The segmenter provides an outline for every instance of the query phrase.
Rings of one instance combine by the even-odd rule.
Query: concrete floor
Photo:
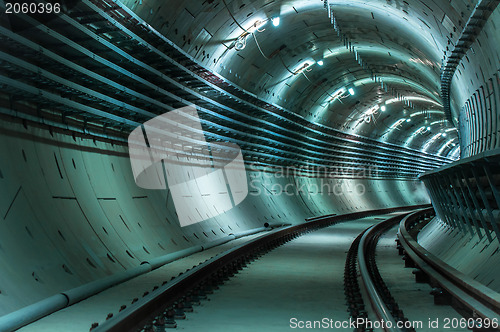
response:
[[[399,225],[394,227],[380,238],[377,248],[377,264],[379,271],[391,293],[408,319],[412,321],[422,322],[423,328],[417,331],[451,331],[444,328],[444,318],[459,318],[463,317],[457,313],[451,306],[435,306],[433,296],[429,294],[432,288],[427,283],[416,283],[414,275],[412,274],[413,268],[404,268],[404,262],[398,253],[395,240]],[[438,318],[438,328],[429,327],[429,320],[435,322]],[[470,330],[466,329],[460,329],[459,327],[451,330],[457,332]]]
[[[382,216],[378,216],[377,219],[371,217],[339,224],[304,235],[272,251],[250,265],[228,281],[218,290],[209,296],[210,301],[203,301],[201,306],[194,307],[194,313],[188,313],[187,319],[178,321],[178,329],[189,331],[292,331],[290,319],[295,318],[299,321],[313,321],[327,318],[336,321],[348,321],[349,317],[345,303],[343,277],[346,253],[355,237],[366,228],[379,221]],[[352,328],[334,330],[352,331]]]

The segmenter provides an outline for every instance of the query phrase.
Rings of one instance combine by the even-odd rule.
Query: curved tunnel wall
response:
[[[352,131],[379,139],[385,134],[383,128],[392,124],[400,117],[409,115],[402,103],[389,108],[389,112],[380,117],[381,126],[362,126],[355,128],[353,117],[358,120],[358,114],[390,96],[397,97],[418,95],[439,101],[439,70],[442,52],[450,41],[457,37],[464,19],[471,13],[471,1],[409,1],[333,1],[329,4],[337,16],[337,22],[353,47],[346,48],[338,37],[323,3],[303,1],[282,2],[248,1],[221,1],[187,2],[166,6],[162,3],[127,0],[124,4],[200,63],[263,99],[294,111],[312,121],[326,124],[344,131]],[[251,36],[244,50],[237,51],[230,45],[242,31],[227,13],[232,13],[239,24],[247,28],[254,22],[281,15],[281,25],[276,28],[266,25],[263,32],[256,34],[257,44]],[[345,104],[335,103],[325,108],[334,93],[346,84],[354,84],[363,96]],[[290,76],[290,72],[297,68],[306,60],[313,63],[320,59],[324,59],[324,66],[311,65],[306,78],[301,75]],[[415,121],[404,125],[404,130],[391,133],[388,138],[396,144],[402,144],[408,137],[408,127],[417,126]],[[420,149],[426,142],[426,137],[419,137],[413,142]],[[436,152],[444,142],[436,139],[430,152]],[[357,53],[367,65],[372,64],[376,69],[372,70],[360,65]],[[420,103],[416,108],[426,110],[437,105]],[[444,130],[451,124],[433,126],[433,132]],[[379,92],[380,82],[373,79],[373,74],[385,80]],[[428,126],[438,117],[432,117],[422,125]],[[449,133],[448,138],[456,134]]]
[[[447,166],[439,172],[432,172],[422,178],[433,194],[433,203],[439,217],[427,225],[419,235],[419,242],[431,252],[453,267],[496,291],[500,289],[497,277],[499,271],[493,267],[498,266],[499,255],[498,220],[499,207],[496,198],[495,192],[498,188],[498,150],[500,144],[500,60],[499,35],[500,10],[497,6],[487,20],[481,30],[476,29],[477,35],[470,48],[466,49],[452,80],[451,103],[455,124],[459,131],[460,151],[462,160]],[[477,24],[478,19],[471,19],[471,25]]]
[[[480,238],[476,234],[472,236],[463,232],[457,228],[453,228],[438,219],[435,219],[425,227],[418,237],[419,244],[454,268],[458,270],[490,288],[498,292],[500,291],[500,282],[497,277],[499,271],[493,267],[499,266],[500,262],[499,248],[498,241],[492,243],[485,237]]]
[[[430,146],[429,151],[443,151],[454,157],[459,151],[462,158],[471,156],[500,147],[500,110],[500,50],[499,46],[500,26],[500,11],[497,6],[482,29],[475,29],[474,42],[465,51],[452,80],[451,102],[454,119],[453,124],[444,119],[440,121],[433,121],[435,127],[441,127],[447,135],[435,136],[435,132],[430,133],[418,142],[422,147]],[[306,86],[299,86],[296,82],[278,89],[268,82],[279,83],[279,66],[268,65],[260,77],[256,77],[261,63],[256,59],[262,59],[255,47],[235,56],[226,48],[230,43],[219,38],[221,30],[230,31],[236,28],[226,15],[226,10],[221,3],[212,2],[213,21],[203,21],[204,15],[183,4],[168,9],[155,3],[144,4],[134,1],[124,1],[128,6],[176,43],[180,47],[205,65],[217,70],[225,77],[270,101],[287,106],[296,102],[291,93],[313,90],[315,86],[304,80]],[[458,241],[454,236],[461,231],[455,229],[452,233],[437,220],[428,226],[421,239],[423,244],[450,264],[494,289],[499,287],[494,278],[496,270],[489,268],[498,260],[496,235],[492,233],[493,243],[463,233]],[[388,1],[384,4],[389,13],[395,8],[423,22],[422,31],[432,31],[432,49],[437,55],[435,65],[439,73],[439,58],[443,56],[445,62],[458,42],[475,5],[482,1],[428,1],[417,3],[411,2]],[[250,3],[228,1],[229,8],[241,22],[247,23],[257,18],[259,14],[270,17],[276,15],[276,6],[270,4],[265,11]],[[323,35],[317,31],[311,37],[308,23],[312,21],[311,16],[304,20],[303,34],[293,42],[298,54],[307,55],[321,50],[320,41]],[[434,69],[432,56],[426,59],[425,56],[413,58]],[[265,37],[259,37],[264,50],[274,50],[280,44],[266,45]],[[317,104],[317,95],[304,93],[312,98],[304,98],[306,105]],[[461,215],[449,212],[446,217],[462,223]],[[458,145],[452,128],[446,129],[447,125],[454,125],[459,130]],[[444,193],[449,184],[444,177],[441,181]],[[230,24],[222,26],[217,23],[228,19]],[[403,135],[394,141],[400,143],[407,138]],[[404,128],[405,134],[413,126],[414,122]],[[241,67],[251,67],[253,70],[241,71]],[[338,115],[339,125],[346,118]],[[377,12],[371,12],[373,19],[379,16]],[[185,31],[184,26],[189,25],[192,29]],[[316,94],[324,94],[320,88]],[[366,24],[371,21],[367,14]],[[271,85],[267,90],[261,87]],[[218,47],[225,42],[226,47]],[[471,24],[479,23],[472,19]],[[380,5],[374,1],[374,7]],[[288,31],[293,35],[297,31]],[[441,196],[441,203],[446,199]]]
[[[500,42],[500,10],[497,6],[491,15],[475,41],[465,54],[458,67],[452,82],[453,86],[451,101],[457,115],[457,127],[460,133],[461,158],[472,156],[482,152],[500,147],[500,50],[498,46]]]
[[[294,176],[280,177],[250,169],[246,170],[251,192],[244,202],[232,210],[204,222],[183,228],[179,226],[172,200],[168,192],[143,190],[134,183],[126,148],[122,143],[69,132],[60,132],[27,122],[4,118],[1,123],[0,148],[3,156],[10,156],[0,160],[0,181],[2,188],[0,199],[0,212],[3,218],[0,223],[0,261],[5,270],[0,276],[0,316],[59,292],[108,276],[132,269],[153,258],[218,239],[232,233],[259,227],[266,223],[301,223],[308,217],[424,203],[429,201],[423,184],[415,180],[365,179],[329,179]],[[496,36],[496,26],[488,21],[474,48],[474,55],[468,55],[453,84],[452,102],[460,107],[492,77],[497,77],[498,51],[490,36]],[[210,68],[215,61],[211,49],[220,48],[219,42],[214,46],[209,32],[198,26],[196,42],[179,33],[190,29],[189,11],[184,11],[183,2],[176,2],[177,9],[167,8],[170,13],[182,12],[175,21],[175,26],[157,27],[180,47],[189,50],[196,60]],[[474,135],[474,142],[494,133],[493,126],[487,127],[488,117],[476,118],[461,112],[471,123],[466,125],[460,119],[462,143],[466,137]],[[444,15],[442,22],[429,23],[436,29],[445,21],[449,31],[460,30],[459,15],[454,9],[451,19],[443,13],[447,12],[432,1],[430,9],[435,17]],[[141,7],[145,12],[140,15],[152,23],[164,21],[150,5]],[[440,248],[450,242],[447,238],[439,235],[440,229],[429,240],[435,248]],[[234,69],[223,67],[223,73],[239,84],[242,74]],[[344,188],[340,195],[324,192],[324,182],[329,183],[328,189],[340,184]],[[287,195],[279,190],[288,187],[303,188],[300,195]],[[437,38],[435,53],[446,36],[444,29]],[[223,22],[229,20],[226,11],[219,8],[217,14],[223,16]],[[404,127],[398,139],[406,138],[408,127]],[[453,2],[453,6],[466,8],[465,2]],[[497,109],[490,109],[490,120],[498,113]],[[498,20],[498,8],[489,20]],[[362,196],[355,191],[361,187],[365,188]],[[279,98],[268,97],[268,101],[280,102]],[[443,2],[443,8],[451,7],[451,3]],[[159,3],[150,2],[156,10]]]
[[[4,158],[0,159],[0,181],[2,188],[0,199],[0,263],[4,268],[0,277],[0,316],[59,292],[139,266],[141,262],[195,245],[204,243],[244,230],[260,227],[265,223],[299,223],[310,217],[335,213],[339,214],[371,209],[428,203],[428,197],[421,183],[411,180],[343,179],[326,179],[299,177],[278,177],[248,169],[250,193],[242,204],[226,213],[200,223],[181,228],[176,218],[174,206],[166,191],[143,190],[136,185],[133,178],[127,149],[122,143],[102,140],[94,137],[59,131],[19,120],[3,119],[1,123],[0,150]],[[287,184],[304,189],[300,195],[278,194]],[[337,183],[345,187],[340,196],[326,190],[323,183],[330,183],[330,189]],[[322,188],[318,194],[309,196],[308,189]],[[357,191],[356,186],[365,190]]]

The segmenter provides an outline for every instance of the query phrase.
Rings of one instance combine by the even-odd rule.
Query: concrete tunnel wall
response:
[[[257,171],[248,171],[247,179],[258,180],[248,188],[252,191],[240,205],[228,212],[203,222],[182,228],[177,221],[173,204],[167,192],[140,189],[134,182],[126,146],[87,135],[61,131],[11,118],[0,121],[0,183],[2,190],[0,197],[0,264],[3,268],[0,277],[0,316],[11,312],[55,294],[102,278],[129,270],[153,258],[218,239],[233,233],[263,226],[264,222],[275,223],[301,223],[308,217],[425,203],[430,202],[425,189],[419,181],[362,179],[324,179],[332,184],[340,180],[346,188],[339,196],[321,192],[313,197],[308,195],[279,195],[265,189],[284,187],[288,182],[298,186],[316,184],[321,188],[322,179],[298,177],[275,178]],[[363,185],[366,190],[363,195],[357,195],[354,185]],[[263,192],[257,196],[259,185]]]
[[[470,157],[485,151],[493,150],[500,147],[500,50],[498,46],[500,42],[500,7],[497,7],[491,14],[474,42],[464,55],[452,80],[451,104],[454,111],[455,124],[459,132],[461,158]],[[451,229],[437,217],[423,229],[418,238],[421,245],[448,264],[456,269],[496,291],[500,291],[500,283],[497,277],[498,271],[497,267],[500,260],[498,239],[492,231],[493,242],[489,242],[486,237],[480,238],[476,235],[472,236],[463,233],[458,229]]]
[[[469,234],[465,234],[458,229],[453,229],[448,225],[435,217],[428,225],[426,225],[418,236],[419,243],[433,254],[454,268],[477,281],[498,292],[500,291],[500,281],[498,278],[498,269],[494,268],[500,266],[499,243],[496,238],[492,244],[486,237],[479,238],[476,233],[473,237]]]
[[[458,115],[455,124],[459,132],[461,156],[463,158],[500,147],[500,120],[500,47],[500,24],[500,8],[498,7],[492,13],[474,42],[465,54],[456,71],[452,83],[451,103]]]
[[[309,217],[335,213],[339,214],[388,207],[427,203],[429,199],[421,182],[405,180],[329,180],[343,182],[347,189],[339,196],[321,193],[312,197],[308,195],[278,195],[267,190],[275,185],[282,187],[290,183],[296,186],[317,184],[321,189],[321,179],[301,177],[270,178],[259,172],[248,171],[248,179],[261,179],[262,195],[251,195],[238,207],[220,216],[183,228],[178,225],[173,204],[166,191],[143,190],[135,185],[131,172],[127,149],[124,145],[68,132],[63,133],[10,119],[4,119],[0,125],[0,147],[2,154],[0,161],[0,183],[2,187],[0,198],[0,261],[3,268],[0,277],[0,316],[60,292],[112,275],[128,271],[153,258],[225,237],[229,234],[260,227],[265,223],[298,223]],[[462,155],[471,155],[498,146],[500,140],[484,142],[498,132],[499,79],[498,26],[493,23],[500,19],[500,12],[497,8],[460,66],[453,81],[452,105],[459,116],[459,123]],[[498,260],[498,246],[490,246],[483,251],[483,244],[462,236],[461,241],[450,240],[454,234],[437,221],[429,225],[421,239],[422,244],[465,273],[477,275],[478,280],[496,289],[500,286],[494,283],[490,285],[490,277],[497,270],[488,268]],[[474,97],[480,101],[474,112],[466,112],[465,103]],[[361,196],[350,190],[360,183],[366,187],[366,193]],[[454,25],[460,33],[461,25]]]

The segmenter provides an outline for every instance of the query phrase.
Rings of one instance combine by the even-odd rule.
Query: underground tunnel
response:
[[[498,0],[339,0],[36,0],[0,2],[0,331],[228,331],[283,331],[313,329],[356,331],[496,331],[500,329],[500,109],[500,12]]]

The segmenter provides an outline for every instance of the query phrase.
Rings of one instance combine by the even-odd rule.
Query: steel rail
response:
[[[0,317],[0,331],[11,331],[16,330],[40,318],[74,304],[109,288],[143,274],[147,273],[164,265],[193,254],[242,237],[270,230],[268,227],[259,227],[241,232],[234,233],[216,240],[207,242],[201,245],[196,245],[173,252],[144,261],[139,265],[100,279],[94,280],[71,289],[62,291],[49,297],[39,301]],[[275,224],[273,227],[280,226]]]
[[[420,245],[410,233],[410,229],[420,222],[424,215],[429,215],[432,209],[428,209],[410,214],[401,221],[399,228],[398,239],[406,256],[436,284],[453,296],[456,300],[473,313],[484,319],[495,320],[500,323],[500,293],[497,292],[452,267],[428,251]]]
[[[204,285],[212,284],[213,278],[226,277],[234,274],[240,266],[251,258],[286,242],[293,238],[310,231],[331,225],[338,222],[369,216],[424,207],[418,206],[393,208],[360,212],[344,215],[330,215],[323,218],[315,218],[302,224],[286,227],[247,242],[218,255],[207,261],[196,266],[154,291],[99,325],[94,325],[92,331],[97,332],[107,331],[111,332],[126,331],[140,331],[144,326],[151,325],[155,322],[162,322],[163,328],[165,318],[169,316],[172,306],[176,303],[182,307],[187,293],[194,289],[198,289]]]
[[[359,269],[361,281],[367,294],[372,309],[381,324],[381,329],[387,332],[392,332],[413,331],[413,329],[409,329],[398,327],[399,322],[406,321],[401,310],[397,305],[394,299],[390,294],[389,290],[384,284],[378,271],[375,267],[375,249],[380,235],[384,233],[391,227],[398,224],[405,215],[400,215],[388,219],[369,228],[363,233],[357,246],[357,261]],[[399,319],[394,316],[399,316]]]
[[[374,225],[364,233],[359,244],[358,251],[358,262],[360,271],[361,279],[369,296],[370,301],[372,308],[379,319],[387,324],[390,323],[390,327],[386,327],[385,331],[392,332],[396,332],[403,331],[395,326],[398,324],[394,318],[379,294],[372,280],[367,267],[367,262],[365,256],[365,250],[367,243],[369,240],[377,230],[377,225]]]

